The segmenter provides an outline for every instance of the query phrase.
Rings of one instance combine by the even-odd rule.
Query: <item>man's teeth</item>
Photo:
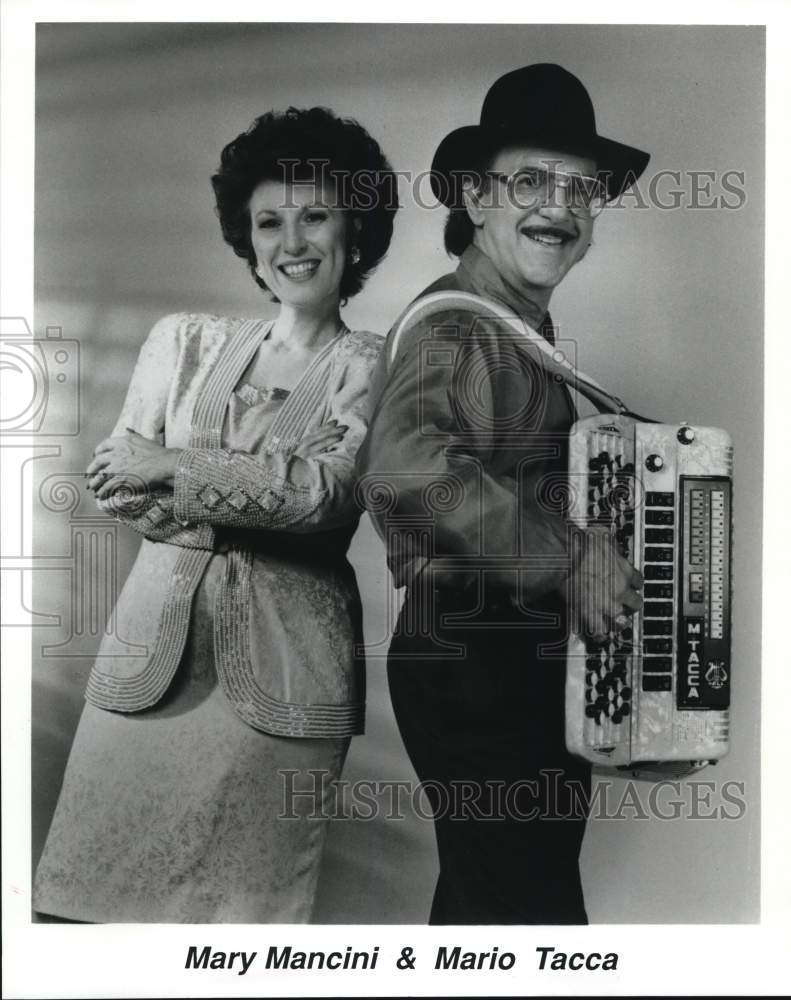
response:
[[[288,277],[295,278],[306,277],[314,272],[318,266],[318,262],[312,261],[291,264],[281,265],[281,269]]]
[[[562,236],[544,232],[527,231],[526,235],[532,240],[542,244],[551,246],[560,245],[566,242],[570,238],[564,235]]]

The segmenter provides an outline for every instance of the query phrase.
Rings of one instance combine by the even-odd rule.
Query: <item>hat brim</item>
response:
[[[649,162],[650,154],[637,148],[597,135],[581,140],[559,133],[533,133],[523,128],[518,131],[490,130],[478,125],[461,127],[453,131],[440,143],[432,162],[430,180],[432,191],[439,202],[450,208],[463,207],[462,194],[465,178],[475,177],[482,162],[488,161],[495,152],[509,146],[530,146],[593,158],[607,188],[607,200],[612,201],[629,188],[641,175]]]

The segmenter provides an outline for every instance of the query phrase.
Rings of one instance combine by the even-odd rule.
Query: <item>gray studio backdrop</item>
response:
[[[38,26],[36,102],[36,331],[79,342],[79,433],[57,438],[57,450],[41,448],[29,474],[37,492],[35,602],[33,734],[33,847],[36,861],[52,814],[104,609],[135,555],[136,538],[96,521],[78,474],[115,420],[139,346],[157,316],[183,310],[256,316],[269,309],[241,263],[221,241],[208,182],[223,145],[267,108],[321,104],[359,119],[379,139],[397,170],[425,171],[439,139],[452,128],[477,120],[484,91],[499,74],[532,61],[559,61],[586,82],[597,108],[600,131],[653,152],[649,172],[682,171],[679,185],[667,176],[657,189],[668,205],[679,186],[686,204],[675,210],[628,206],[606,212],[597,224],[594,247],[552,301],[562,337],[576,340],[578,364],[638,410],[670,423],[683,420],[730,429],[736,448],[733,726],[731,755],[701,776],[715,785],[698,790],[697,808],[684,790],[684,820],[639,819],[640,805],[620,809],[620,819],[591,821],[584,849],[583,872],[590,918],[595,922],[748,922],[759,917],[759,675],[761,570],[764,44],[761,28],[585,26],[59,24]],[[319,922],[422,922],[428,912],[436,864],[432,828],[406,804],[405,819],[338,820],[331,829],[317,912]],[[354,741],[345,777],[385,781],[413,779],[395,727],[386,691],[383,657],[394,606],[380,543],[365,519],[351,549],[365,601],[369,689],[368,734]],[[452,267],[440,243],[443,218],[422,180],[420,206],[405,185],[390,256],[345,314],[348,325],[385,333],[397,313],[429,280]],[[715,171],[714,197],[725,171],[743,171],[747,200],[738,210],[691,208],[692,171]],[[739,818],[716,818],[727,782],[744,805],[726,810]],[[76,421],[75,399],[53,399],[52,404]],[[625,782],[618,778],[608,793],[617,810]],[[77,345],[66,345],[73,366]]]

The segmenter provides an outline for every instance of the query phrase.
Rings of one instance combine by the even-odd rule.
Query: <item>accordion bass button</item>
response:
[[[680,443],[687,445],[691,444],[695,439],[695,434],[693,429],[687,425],[683,425],[677,433],[677,438]]]

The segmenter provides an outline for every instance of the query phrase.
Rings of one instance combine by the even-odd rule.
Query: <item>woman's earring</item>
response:
[[[350,259],[353,265],[359,264],[361,257],[360,251],[357,245],[352,245],[350,252]]]

